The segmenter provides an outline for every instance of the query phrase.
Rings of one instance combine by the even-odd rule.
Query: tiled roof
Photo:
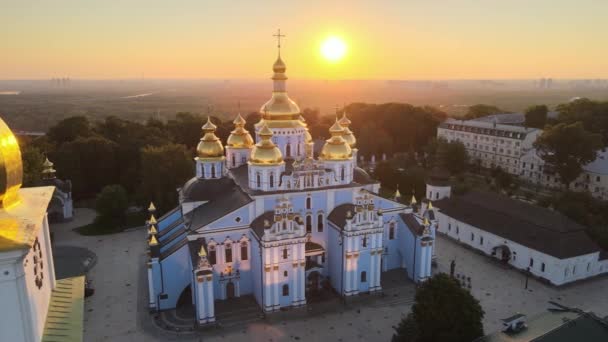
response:
[[[434,206],[439,208],[440,212],[450,217],[501,237],[561,259],[587,254],[599,251],[599,247],[587,236],[585,227],[557,212],[492,193],[474,191],[461,196],[456,196],[434,202]]]
[[[413,213],[400,213],[399,216],[406,225],[411,232],[416,236],[420,236],[422,235],[424,230],[424,226],[417,220]]]
[[[355,213],[355,205],[350,203],[346,203],[348,204],[343,204],[336,207],[329,213],[328,220],[330,221],[339,228],[342,229],[346,226],[346,217],[349,210],[352,215],[356,214]]]

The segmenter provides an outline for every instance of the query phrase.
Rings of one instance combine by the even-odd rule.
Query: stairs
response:
[[[262,319],[264,316],[253,296],[249,295],[222,301],[215,301],[215,307],[216,321],[218,325],[224,328],[229,328],[242,325]]]

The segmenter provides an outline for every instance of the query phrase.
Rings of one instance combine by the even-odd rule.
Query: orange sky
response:
[[[33,1],[23,0],[2,4],[0,39],[0,79],[50,78],[68,76],[74,78],[215,78],[267,78],[276,55],[276,43],[272,35],[279,26],[286,35],[283,52],[290,78],[310,79],[428,79],[529,78],[547,77],[562,78],[608,78],[608,47],[606,43],[608,0],[524,0],[330,1],[243,1],[79,0]],[[341,36],[348,45],[347,56],[339,63],[329,63],[320,57],[319,48],[322,40],[329,35]]]

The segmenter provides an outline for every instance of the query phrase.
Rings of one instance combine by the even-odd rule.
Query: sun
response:
[[[347,47],[344,41],[340,37],[331,36],[324,40],[321,46],[321,53],[325,59],[334,62],[338,61],[342,59],[346,53]]]

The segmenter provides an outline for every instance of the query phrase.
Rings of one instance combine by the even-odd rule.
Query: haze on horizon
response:
[[[288,75],[292,79],[531,79],[542,77],[563,78],[608,78],[608,45],[604,43],[608,25],[605,15],[608,11],[608,1],[600,0],[525,0],[368,1],[232,1],[215,2],[194,0],[174,2],[156,0],[110,1],[57,0],[40,2],[12,1],[2,5],[0,39],[4,44],[0,56],[0,79],[43,79],[57,77],[101,79],[126,78],[209,78],[227,79],[267,78],[276,55],[276,41],[272,36],[278,27],[287,35],[282,49]],[[330,35],[341,37],[349,47],[345,57],[336,64],[323,59],[319,50],[322,41]]]

